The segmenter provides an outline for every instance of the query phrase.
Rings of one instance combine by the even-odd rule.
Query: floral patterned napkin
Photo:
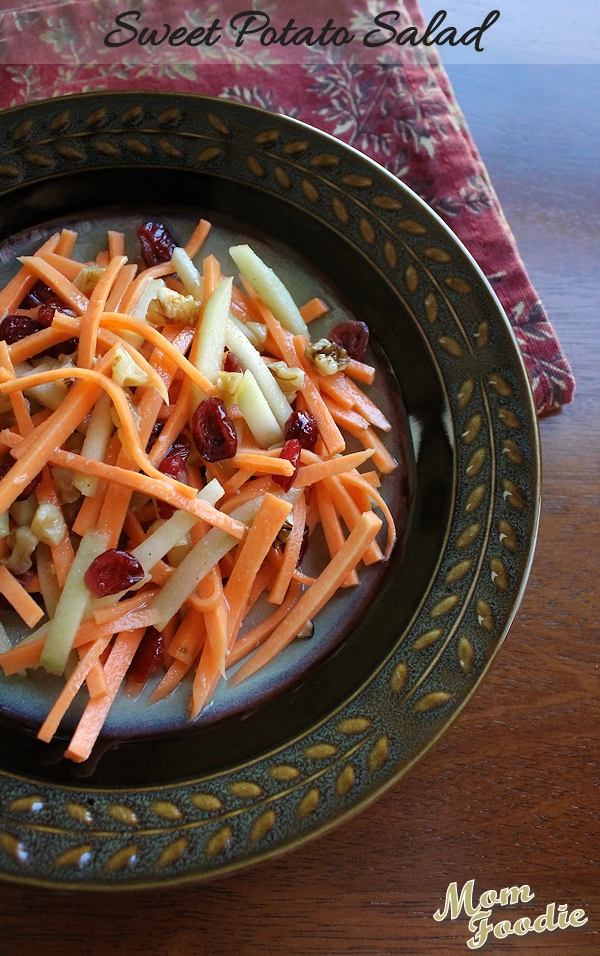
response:
[[[493,286],[514,329],[532,384],[538,414],[556,410],[573,398],[574,382],[570,367],[546,313],[530,281],[484,165],[472,139],[434,46],[396,46],[376,57],[352,57],[339,48],[326,47],[304,58],[296,54],[274,66],[240,48],[237,54],[218,55],[215,48],[205,48],[200,58],[192,48],[156,47],[151,56],[143,45],[107,55],[107,49],[98,46],[98,25],[89,8],[100,9],[94,0],[40,0],[3,12],[0,0],[0,77],[0,109],[45,97],[109,89],[157,89],[199,93],[235,99],[300,119],[345,141],[383,165],[429,203],[465,244]],[[345,14],[347,22],[355,32],[366,29],[379,9],[388,11],[390,4],[374,0]],[[397,27],[413,25],[422,33],[426,26],[416,0],[391,5],[399,14]],[[200,23],[198,10],[183,3],[170,3],[168,20],[192,29]],[[137,7],[151,13],[153,0],[137,3]],[[167,19],[156,6],[158,25]],[[120,8],[109,1],[113,18]]]

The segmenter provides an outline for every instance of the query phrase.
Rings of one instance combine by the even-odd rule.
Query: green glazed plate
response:
[[[109,221],[115,212],[171,215],[174,221],[209,218],[224,235],[238,233],[272,249],[294,294],[301,297],[316,287],[334,303],[336,315],[362,317],[374,331],[382,395],[399,429],[391,443],[406,465],[387,481],[389,499],[404,528],[401,541],[360,602],[340,605],[326,622],[334,638],[308,665],[296,665],[235,707],[189,728],[170,715],[162,727],[104,734],[94,758],[79,768],[60,758],[65,745],[42,746],[20,708],[0,699],[0,876],[9,880],[64,889],[126,889],[208,879],[281,853],[341,821],[387,789],[438,739],[474,692],[507,633],[523,593],[531,561],[539,517],[540,461],[535,413],[525,370],[509,324],[487,281],[459,241],[426,204],[383,168],[331,137],[296,121],[228,101],[187,95],[135,92],[88,94],[36,103],[0,114],[0,241],[3,255],[57,223]]]

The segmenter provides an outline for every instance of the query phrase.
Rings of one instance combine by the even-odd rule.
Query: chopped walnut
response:
[[[220,398],[228,405],[235,402],[235,396],[243,378],[243,372],[233,372],[222,371],[217,373],[215,380],[215,385],[218,397]]]
[[[349,363],[349,357],[345,349],[325,338],[323,338],[313,344],[306,347],[305,354],[315,367],[320,374],[325,376],[334,374],[345,369]]]
[[[82,292],[89,297],[104,273],[105,269],[95,264],[84,265],[73,281],[73,284]]]
[[[297,367],[291,367],[281,360],[268,365],[269,369],[276,379],[283,393],[287,396],[294,394],[304,386],[304,381],[305,375],[304,370]]]
[[[149,321],[156,325],[164,325],[170,322],[192,325],[196,325],[199,315],[200,304],[193,296],[180,293],[165,286],[159,289],[157,295],[149,304],[146,316]]]
[[[130,354],[124,349],[120,347],[116,350],[111,369],[113,380],[122,387],[125,386],[140,386],[149,385],[149,379],[147,373],[138,365]]]

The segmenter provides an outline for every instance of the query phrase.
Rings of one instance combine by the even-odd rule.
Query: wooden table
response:
[[[494,909],[493,922],[528,914],[533,920],[551,902],[585,910],[588,921],[584,927],[491,941],[485,951],[527,954],[600,954],[599,797],[597,788],[599,651],[600,426],[598,264],[600,260],[600,186],[598,172],[600,67],[553,68],[472,66],[452,68],[451,78],[518,240],[524,260],[558,330],[578,380],[576,402],[541,423],[544,469],[544,499],[539,541],[528,588],[510,635],[478,693],[443,739],[379,801],[336,830],[288,856],[211,885],[129,895],[61,895],[5,885],[0,895],[0,954],[94,955],[111,951],[148,956],[186,956],[196,954],[463,954],[470,934],[466,917],[436,923],[432,914],[443,904],[449,883],[475,881],[476,895],[493,888],[529,885],[536,898],[511,910]]]

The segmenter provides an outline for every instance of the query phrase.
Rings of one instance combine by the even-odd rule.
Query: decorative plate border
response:
[[[89,889],[131,888],[210,877],[278,853],[322,831],[368,803],[394,781],[438,738],[474,691],[507,632],[523,592],[533,552],[539,513],[540,464],[535,414],[523,364],[506,318],[479,268],[441,220],[407,188],[366,157],[302,123],[234,103],[197,96],[135,93],[93,94],[41,102],[0,115],[0,199],[18,187],[78,169],[132,164],[211,172],[273,193],[326,223],[371,260],[384,282],[391,283],[425,340],[447,390],[448,422],[455,453],[455,495],[447,542],[435,577],[412,623],[386,661],[339,711],[285,746],[225,772],[172,786],[110,790],[50,785],[8,773],[0,774],[0,877],[47,886]],[[236,133],[242,126],[251,149],[235,150]]]

